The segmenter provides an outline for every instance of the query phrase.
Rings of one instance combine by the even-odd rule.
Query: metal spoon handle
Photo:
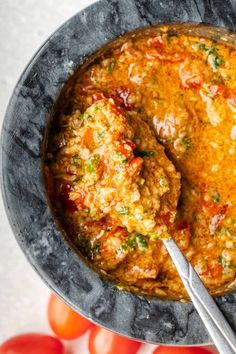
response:
[[[175,242],[171,237],[170,239],[163,239],[163,242],[169,253],[176,267],[186,289],[191,299],[201,318],[209,333],[217,348],[221,354],[236,354],[236,336],[212,297],[207,290],[196,272],[187,260]]]

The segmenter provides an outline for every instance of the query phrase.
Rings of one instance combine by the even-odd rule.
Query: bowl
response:
[[[233,41],[235,37],[222,29],[236,31],[236,1],[218,1],[210,2],[203,0],[198,2],[178,0],[174,1],[142,0],[101,0],[72,17],[50,37],[34,56],[17,83],[8,107],[2,129],[1,144],[1,180],[3,197],[8,217],[17,241],[31,264],[48,286],[71,307],[92,321],[113,331],[132,338],[148,342],[175,345],[191,345],[208,344],[212,341],[191,302],[170,301],[134,294],[120,290],[113,284],[91,269],[66,241],[56,223],[48,203],[43,178],[42,160],[46,127],[51,110],[64,84],[79,65],[90,55],[107,43],[121,35],[139,28],[164,23],[181,22],[204,23],[223,27],[218,30],[203,26],[197,27],[193,24],[188,28],[203,34],[208,33],[216,36],[222,33]],[[236,293],[231,293],[216,299],[220,308],[234,329],[236,329]]]

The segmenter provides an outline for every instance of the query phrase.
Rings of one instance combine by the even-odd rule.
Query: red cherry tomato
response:
[[[206,349],[199,347],[182,347],[160,346],[152,353],[155,354],[211,354],[212,352]]]
[[[90,354],[115,354],[119,353],[126,354],[135,354],[138,350],[141,344],[141,343],[134,341],[124,337],[118,335],[103,328],[100,328],[96,326],[92,330],[89,337],[89,350]]]
[[[212,354],[212,352],[204,348],[198,347],[182,347],[160,346],[152,353],[155,354]]]
[[[47,335],[32,333],[26,334],[16,336],[11,338],[2,344],[0,348],[0,354],[64,354],[64,349],[63,345],[57,338]]]
[[[92,323],[83,317],[73,310],[53,294],[51,294],[48,305],[48,320],[51,327],[55,334],[59,337],[64,339],[68,339],[68,340],[77,338],[86,332],[92,325]]]

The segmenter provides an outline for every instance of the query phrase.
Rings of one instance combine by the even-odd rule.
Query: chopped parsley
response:
[[[106,132],[104,129],[102,132],[101,130],[101,132],[97,134],[98,139],[101,139],[105,136]]]
[[[192,145],[190,139],[186,137],[185,136],[182,140],[182,141],[184,145],[186,150],[191,150],[192,149]]]
[[[227,261],[221,256],[219,256],[218,259],[218,263],[220,263],[224,269],[225,270],[230,269],[234,269],[232,270],[236,271],[236,265],[229,261]]]
[[[204,43],[200,43],[202,44],[199,44],[198,48],[206,52],[209,58],[209,55],[212,59],[212,62],[215,70],[217,70],[219,67],[220,66],[225,63],[224,59],[218,54],[218,48],[213,44],[209,49]]]
[[[222,233],[226,235],[226,236],[230,236],[230,237],[234,236],[232,232],[231,232],[229,228],[225,227],[218,227],[216,230],[217,233]]]
[[[74,184],[75,184],[81,181],[83,177],[81,176],[80,176],[74,180],[73,183]]]
[[[95,245],[92,250],[93,250],[94,253],[99,254],[100,253],[101,241],[98,241]]]
[[[171,29],[167,31],[166,34],[168,44],[170,44],[172,38],[174,37],[178,37],[178,34],[175,30]]]
[[[133,251],[137,249],[141,251],[142,252],[146,251],[148,247],[148,242],[146,238],[142,235],[136,232],[132,232],[134,233],[129,234],[121,248],[122,251],[125,251],[129,249]]]
[[[96,111],[100,110],[100,108],[98,104],[97,103],[94,107],[94,111]]]
[[[141,157],[151,157],[155,156],[155,151],[141,151],[137,154]]]
[[[76,154],[72,156],[73,162],[75,165],[80,165],[81,163],[81,159],[79,154]]]
[[[80,115],[80,119],[85,120],[92,120],[93,118],[91,114],[89,114],[85,113]]]
[[[136,234],[136,240],[138,247],[140,251],[145,251],[148,247],[148,243],[146,239],[143,235],[139,234]]]
[[[116,151],[115,151],[111,153],[111,156],[112,160],[117,161],[122,161],[122,163],[126,163],[123,161],[127,161],[127,160],[124,154],[120,153]]]
[[[100,156],[98,154],[94,154],[96,155],[91,156],[86,162],[89,174],[90,173],[96,172],[95,171],[100,161]]]
[[[107,67],[107,70],[110,72],[112,72],[115,66],[116,61],[115,60],[111,60],[113,61],[110,61]]]
[[[221,201],[221,197],[220,197],[219,193],[216,192],[212,194],[212,200],[217,203],[219,203]]]
[[[128,215],[129,213],[129,208],[128,207],[124,205],[124,206],[119,209],[116,209],[117,214],[122,215]]]

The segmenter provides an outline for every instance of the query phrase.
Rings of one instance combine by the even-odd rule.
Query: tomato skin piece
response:
[[[56,296],[53,294],[51,294],[48,305],[48,320],[51,328],[58,337],[64,339],[70,340],[75,339],[84,334],[92,325],[90,321],[83,317],[73,310]]]
[[[128,174],[131,175],[138,174],[140,171],[142,167],[143,161],[143,159],[141,157],[137,157],[137,158],[132,159],[129,163],[127,167]]]
[[[126,354],[135,354],[138,350],[141,344],[141,343],[132,340],[125,337],[120,336],[103,328],[102,328],[96,326],[92,328],[89,338],[89,346],[88,344],[90,354],[115,354],[119,353]]]
[[[183,85],[186,88],[190,88],[197,89],[201,88],[201,87],[203,83],[203,79],[199,76],[193,76],[193,77],[186,79]]]
[[[178,347],[164,346],[160,346],[152,353],[155,354],[211,354],[212,352],[204,348],[198,347]]]
[[[9,339],[2,344],[0,348],[0,354],[64,354],[64,347],[60,340],[56,338],[49,335],[40,334],[34,333],[27,333],[29,334],[24,334],[13,337]]]
[[[209,88],[212,95],[215,96],[219,96],[223,95],[225,90],[225,86],[221,84],[211,84]]]

